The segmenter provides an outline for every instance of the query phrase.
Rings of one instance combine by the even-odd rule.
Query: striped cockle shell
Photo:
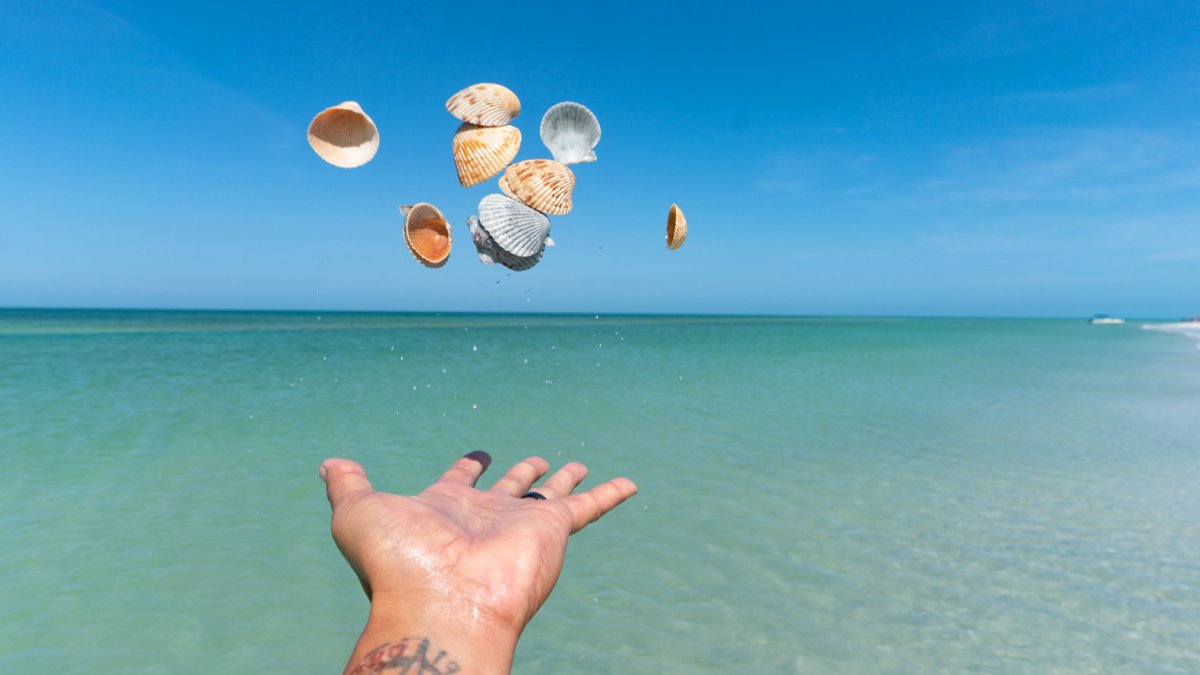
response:
[[[541,138],[556,160],[565,164],[571,164],[597,161],[594,149],[601,137],[601,128],[595,115],[583,105],[573,102],[562,102],[551,107],[542,118],[540,129]]]
[[[478,216],[472,215],[466,220],[480,259],[485,264],[498,263],[514,271],[524,271],[530,269],[541,260],[545,247],[554,244],[548,236],[544,241],[543,245],[532,255],[524,257],[514,255],[498,247],[492,238],[482,226]]]
[[[557,161],[544,159],[533,159],[519,162],[508,167],[499,186],[506,194],[537,210],[550,215],[565,215],[572,210],[572,195],[575,184],[575,176],[568,166]]]
[[[499,84],[487,83],[478,83],[462,89],[447,100],[446,107],[449,112],[462,121],[481,126],[502,126],[510,123],[521,111],[519,99],[511,90]]]
[[[426,203],[420,203],[413,206],[400,206],[400,211],[405,219],[403,230],[405,243],[416,259],[427,267],[436,268],[443,266],[449,257],[452,246],[450,227],[442,213],[433,205]]]
[[[513,126],[486,127],[464,122],[453,136],[453,155],[460,182],[465,188],[482,183],[503,170],[516,155],[521,144],[521,132]]]
[[[680,248],[683,244],[687,235],[687,222],[682,211],[677,204],[672,204],[668,213],[666,237],[667,247],[672,250]]]
[[[308,142],[317,154],[328,163],[341,168],[353,168],[363,165],[371,160],[378,150],[380,139],[377,127],[356,101],[348,101],[326,109],[316,115],[308,127]]]
[[[549,219],[542,213],[509,197],[499,194],[491,194],[484,197],[479,203],[478,207],[481,224],[500,248],[516,256],[525,257],[532,255],[543,246],[551,227]]]

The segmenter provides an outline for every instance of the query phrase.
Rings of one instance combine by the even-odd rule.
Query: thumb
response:
[[[336,510],[339,504],[350,498],[372,492],[372,487],[363,469],[358,463],[351,460],[339,458],[331,458],[324,461],[321,465],[319,471],[320,477],[326,482],[327,496],[332,508]]]

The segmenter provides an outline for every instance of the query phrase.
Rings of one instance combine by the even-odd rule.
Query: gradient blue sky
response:
[[[75,2],[7,0],[0,11],[0,148],[0,306],[356,309],[437,311],[726,312],[750,313],[1071,316],[1102,312],[1150,318],[1200,313],[1200,2],[942,3],[640,3]],[[467,189],[457,185],[449,144],[457,123],[443,108],[449,94],[480,80],[499,82],[518,92],[525,110],[515,122],[526,137],[518,159],[549,156],[536,134],[540,116],[555,101],[578,100],[596,112],[604,129],[596,163],[576,166],[575,210],[552,221],[557,245],[533,271],[518,273],[478,263],[463,220],[496,182]],[[353,171],[320,162],[305,141],[306,126],[315,112],[346,99],[358,100],[381,128],[381,149],[373,162]],[[398,203],[438,204],[454,226],[455,249],[446,267],[430,271],[414,262],[402,243]],[[670,203],[680,203],[691,225],[686,246],[669,252],[662,241]]]

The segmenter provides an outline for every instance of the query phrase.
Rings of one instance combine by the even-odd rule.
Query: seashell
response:
[[[549,219],[542,213],[511,198],[498,194],[491,194],[484,197],[478,204],[480,223],[499,247],[515,256],[528,257],[544,246],[551,227]]]
[[[516,199],[514,194],[508,184],[506,178],[506,174],[502,174],[498,181],[498,185],[501,191],[505,194]]]
[[[472,215],[466,219],[480,259],[485,264],[498,263],[514,271],[524,271],[533,267],[541,260],[545,246],[540,247],[533,255],[525,257],[516,256],[498,247],[492,238],[482,226],[479,217]],[[552,245],[551,241],[548,236],[545,241],[547,245]]]
[[[314,117],[308,129],[308,142],[321,158],[332,165],[343,168],[354,168],[369,162],[377,152],[380,140],[378,131],[374,123],[356,102],[348,101],[326,109]]]
[[[447,100],[446,107],[449,112],[462,121],[481,126],[502,126],[510,123],[521,111],[519,99],[511,90],[499,84],[487,83],[478,83],[470,86],[456,93]]]
[[[672,250],[680,248],[683,244],[687,235],[687,224],[686,219],[682,211],[677,204],[672,204],[669,211],[667,222],[667,236],[666,234],[667,247]]]
[[[556,160],[565,164],[571,164],[597,161],[594,149],[600,140],[601,130],[597,118],[589,109],[580,104],[572,102],[562,102],[551,107],[543,116],[540,128],[541,139]]]
[[[426,203],[420,203],[413,206],[401,206],[400,210],[405,219],[403,230],[405,243],[416,259],[427,267],[436,268],[443,266],[448,258],[452,247],[450,227],[442,213],[433,205]]]
[[[484,182],[504,169],[517,154],[521,141],[520,131],[512,126],[486,127],[464,122],[456,132],[453,139],[453,155],[460,182],[465,188]]]
[[[506,194],[537,210],[550,215],[565,215],[572,210],[572,194],[575,183],[575,176],[568,166],[557,161],[544,159],[534,159],[519,162],[508,167],[502,180],[501,188]]]

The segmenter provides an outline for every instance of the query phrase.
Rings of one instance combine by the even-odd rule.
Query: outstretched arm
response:
[[[457,460],[444,475],[414,498],[373,491],[362,466],[347,459],[327,459],[320,468],[332,509],[333,539],[358,576],[372,605],[368,622],[350,658],[346,673],[412,673],[422,675],[461,673],[508,673],[520,633],[548,596],[560,574],[568,538],[637,492],[635,484],[626,478],[616,478],[579,493],[573,493],[588,472],[582,464],[567,463],[535,489],[546,499],[522,498],[550,470],[546,460],[534,456],[516,464],[487,491],[474,486],[492,460],[485,452],[473,452]]]

